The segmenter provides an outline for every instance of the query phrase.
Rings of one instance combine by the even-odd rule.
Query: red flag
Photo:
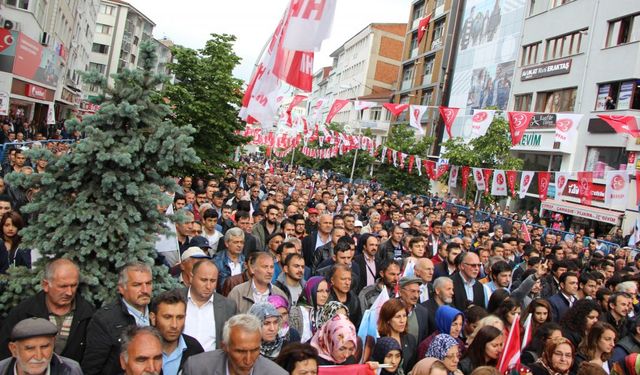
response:
[[[497,367],[500,374],[504,374],[509,370],[519,367],[520,363],[521,344],[519,320],[519,313],[514,318],[508,336],[504,345],[503,350],[499,358]]]
[[[531,243],[532,241],[531,237],[527,224],[523,222],[521,228],[522,226],[522,230],[523,240],[527,242],[527,243]]]
[[[409,173],[413,172],[412,171],[415,160],[415,156],[414,155],[410,155],[409,159],[409,163],[408,168]]]
[[[530,313],[527,317],[523,326],[524,330],[521,347],[524,348],[529,344],[532,338],[532,323],[532,313]]]
[[[459,110],[459,108],[447,107],[440,106],[439,109],[440,114],[444,122],[445,126],[445,128],[449,137],[449,138],[453,138],[451,132],[451,128]]]
[[[368,364],[360,364],[356,365],[352,365],[330,366],[318,366],[318,375],[342,375],[346,374],[353,375],[375,375],[375,371],[370,368]]]
[[[325,123],[329,124],[334,116],[351,101],[347,100],[349,99],[335,99],[335,100],[327,116]]]
[[[539,199],[542,200],[546,200],[547,196],[550,178],[550,172],[546,171],[548,172],[537,172],[538,176],[538,181]]]
[[[511,170],[506,170],[505,173],[507,177],[507,183],[512,196],[515,196],[516,192],[515,191],[515,186],[517,175],[517,171]]]
[[[392,158],[393,150],[391,149],[387,149],[387,154],[388,164],[392,164],[393,162]]]
[[[512,139],[512,146],[517,145],[521,140],[524,134],[530,123],[534,113],[530,112],[508,112],[510,130]]]
[[[409,108],[409,104],[403,104],[387,103],[383,103],[383,106],[388,110],[395,116],[397,116],[404,111]]]
[[[425,167],[428,178],[433,180],[434,178],[435,180],[435,162],[430,160],[426,160],[428,161],[425,161]]]
[[[593,171],[585,172],[577,172],[579,193],[581,204],[586,205],[591,205],[592,198],[592,194],[593,186],[592,187],[593,179]]]
[[[286,111],[287,115],[287,124],[290,126],[294,125],[292,123],[291,113],[294,107],[295,107],[304,100],[308,98],[307,97],[303,95],[295,95]]]
[[[468,166],[462,166],[461,171],[461,176],[462,186],[463,190],[466,190],[468,182],[468,179],[471,168]]]
[[[628,116],[606,115],[598,115],[601,119],[608,123],[617,133],[625,133],[630,135],[636,138],[640,136],[640,131],[639,131],[635,116]]]
[[[483,172],[485,184],[485,193],[488,194],[489,192],[490,186],[489,181],[490,181],[493,170],[491,169],[485,168],[487,169],[483,169]]]
[[[418,30],[417,40],[420,45],[421,41],[425,35],[431,18],[431,14],[426,16],[419,21]]]
[[[449,168],[449,164],[442,164],[438,165],[435,171],[435,174],[434,179],[438,179],[445,173],[446,173]]]

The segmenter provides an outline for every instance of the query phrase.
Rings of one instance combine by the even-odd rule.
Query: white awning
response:
[[[618,211],[605,209],[562,201],[548,199],[543,201],[541,206],[542,210],[548,210],[569,215],[582,217],[588,219],[611,224],[616,225],[620,225],[621,217],[625,213]]]

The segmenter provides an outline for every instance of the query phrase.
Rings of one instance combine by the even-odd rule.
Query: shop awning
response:
[[[544,201],[543,200],[541,208],[544,210],[548,210],[568,215],[577,216],[588,219],[611,224],[616,225],[620,224],[621,217],[624,213],[623,212],[582,205],[568,202],[548,199]]]

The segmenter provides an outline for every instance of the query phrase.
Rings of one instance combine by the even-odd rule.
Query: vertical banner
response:
[[[421,124],[421,120],[428,107],[429,106],[417,105],[412,105],[408,108],[410,108],[410,126],[417,129],[420,134],[425,134]]]
[[[468,179],[471,168],[468,166],[462,166],[461,169],[461,181],[463,190],[465,190],[466,191],[468,183]]]
[[[519,144],[523,137],[525,132],[529,125],[533,117],[534,113],[530,112],[508,112],[509,123],[512,141],[512,146]]]
[[[507,196],[507,183],[505,174],[505,170],[495,170],[493,175],[493,179],[491,189],[491,195],[496,196]]]
[[[571,176],[571,172],[555,172],[555,197],[556,199],[560,197],[563,193]]]
[[[415,157],[414,155],[410,155],[409,159],[408,168],[408,172],[411,173],[415,162]]]
[[[495,114],[495,110],[475,110],[472,119],[472,127],[471,138],[474,139],[485,135],[488,129],[494,118]]]
[[[550,172],[546,171],[541,171],[536,173],[538,173],[538,184],[539,198],[542,202],[543,201],[547,199],[547,196],[550,178]]]
[[[507,182],[510,193],[511,196],[515,197],[516,192],[515,189],[516,185],[517,171],[513,170],[508,170],[506,171],[505,171]]]
[[[519,198],[522,199],[525,197],[533,178],[535,172],[529,171],[523,171],[521,175],[519,194]]]
[[[455,188],[457,185],[457,180],[459,168],[459,166],[451,166],[450,171],[450,173],[448,183],[449,188]]]
[[[489,181],[491,181],[491,178],[493,170],[492,169],[484,168],[483,171],[485,186],[485,194],[489,194],[490,187],[489,185]]]
[[[593,172],[591,171],[586,172],[577,172],[578,178],[578,183],[579,193],[581,204],[586,205],[591,205],[592,201],[592,195],[593,185],[592,187],[593,179]]]
[[[436,173],[435,170],[436,165],[435,161],[429,160],[425,160],[424,163],[427,175],[429,179],[434,180],[435,180]]]
[[[621,210],[625,210],[627,199],[627,191],[629,190],[628,181],[628,174],[626,170],[623,171],[617,170],[615,171],[609,171],[605,172],[606,187],[605,192],[605,198],[604,202],[607,207]]]
[[[486,190],[486,184],[484,178],[483,172],[481,168],[473,168],[472,167],[474,180],[478,190],[482,191]]]
[[[56,123],[55,115],[55,111],[54,104],[52,103],[48,105],[47,120],[47,125],[52,125]]]
[[[451,131],[452,126],[456,118],[459,108],[456,108],[440,106],[439,111],[444,123],[449,138],[453,138]]]
[[[574,151],[578,134],[578,127],[583,115],[581,114],[577,114],[557,113],[556,116],[555,142],[559,142],[559,150],[564,152],[571,153]]]
[[[326,118],[325,123],[330,124],[331,121],[335,115],[347,105],[350,101],[347,99],[335,99],[335,100]]]
[[[436,179],[436,180],[443,176],[447,171],[449,168],[449,164],[443,163],[438,163],[436,166],[434,179]]]

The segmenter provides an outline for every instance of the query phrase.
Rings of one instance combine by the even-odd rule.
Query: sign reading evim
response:
[[[539,146],[541,145],[542,135],[540,134],[525,134],[522,139],[518,146]]]

